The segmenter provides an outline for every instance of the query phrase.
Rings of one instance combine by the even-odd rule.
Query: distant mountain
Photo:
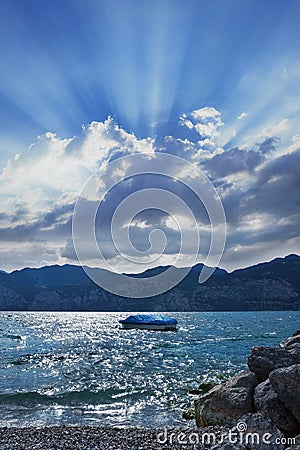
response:
[[[206,283],[199,285],[198,278],[203,265],[199,264],[191,268],[189,274],[174,288],[168,292],[154,297],[143,299],[136,299],[121,297],[109,293],[93,283],[80,266],[68,265],[60,266],[56,265],[43,267],[38,269],[27,268],[9,273],[0,271],[0,310],[69,311],[215,311],[268,310],[300,310],[300,255],[290,255],[284,258],[277,258],[270,262],[260,264],[229,273],[219,268]],[[137,275],[129,275],[140,277],[151,277],[164,271],[168,267],[158,267]],[[103,269],[93,269],[104,273]]]

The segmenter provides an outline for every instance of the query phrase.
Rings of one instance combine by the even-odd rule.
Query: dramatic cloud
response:
[[[264,157],[259,153],[255,151],[251,150],[243,150],[236,148],[227,151],[216,155],[212,158],[204,162],[202,166],[207,169],[214,178],[222,178],[228,175],[237,173],[242,172],[252,172],[254,168],[261,164],[264,160]]]
[[[96,219],[97,235],[105,255],[116,269],[128,272],[129,267],[121,264],[118,252],[113,245],[110,233],[110,227],[114,211],[120,202],[139,190],[155,187],[172,192],[191,208],[200,227],[202,247],[199,261],[203,259],[209,244],[209,218],[206,211],[184,184],[167,178],[148,175],[127,178],[129,169],[126,164],[119,167],[117,172],[109,175],[106,169],[108,163],[122,156],[138,153],[153,158],[161,152],[179,156],[194,163],[210,177],[221,197],[227,218],[228,230],[227,245],[222,264],[229,269],[291,252],[299,252],[300,198],[300,135],[293,133],[285,144],[279,139],[281,135],[259,137],[252,147],[236,147],[225,149],[218,143],[223,129],[227,132],[219,111],[214,108],[202,108],[180,116],[180,128],[186,130],[187,135],[184,139],[172,136],[140,139],[124,130],[111,118],[103,122],[94,122],[83,128],[80,136],[63,139],[49,132],[42,136],[25,151],[6,163],[1,174],[0,248],[2,256],[2,268],[9,270],[27,265],[34,266],[57,263],[76,262],[76,254],[73,247],[71,223],[75,203],[84,184],[95,171],[101,168],[100,175],[97,179],[98,192],[105,192],[113,177],[125,179],[108,193]],[[195,247],[192,225],[180,206],[170,200],[168,206],[173,210],[173,219],[164,211],[153,208],[143,211],[143,200],[137,200],[137,206],[142,210],[130,223],[125,209],[121,218],[124,227],[128,228],[133,245],[141,252],[140,269],[145,269],[149,266],[172,263],[180,248],[180,229],[184,230],[187,241],[185,248],[187,262]],[[162,243],[162,236],[156,233],[157,228],[163,231],[167,240],[164,256],[157,260],[157,249]],[[195,175],[181,172],[175,165],[172,169],[175,176],[183,181]],[[98,258],[91,246],[88,263],[93,264]],[[130,256],[133,250],[124,244],[121,250]],[[142,252],[150,250],[152,264]],[[86,199],[87,203],[96,201],[92,196]],[[153,249],[148,240],[152,236]],[[243,112],[238,119],[245,117]],[[135,169],[139,171],[138,163]]]

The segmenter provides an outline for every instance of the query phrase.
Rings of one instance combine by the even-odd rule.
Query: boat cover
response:
[[[162,324],[171,325],[175,325],[177,324],[177,320],[171,318],[166,316],[160,315],[133,315],[131,316],[130,316],[124,320],[120,320],[119,322],[121,323],[138,324],[149,324],[164,325]]]

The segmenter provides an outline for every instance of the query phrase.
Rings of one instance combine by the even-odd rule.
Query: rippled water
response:
[[[246,360],[252,345],[275,345],[299,328],[300,312],[216,312],[212,313],[171,313],[179,322],[179,332],[153,332],[137,330],[121,330],[117,328],[119,319],[127,317],[128,313],[0,313],[0,425],[33,425],[68,424],[166,426],[183,424],[182,411],[194,398],[186,392],[191,388],[196,388],[202,380],[220,380],[246,367]]]

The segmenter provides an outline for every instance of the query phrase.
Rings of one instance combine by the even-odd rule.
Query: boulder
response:
[[[298,342],[294,342],[296,343],[291,343],[288,347],[288,351],[295,359],[299,358],[300,352],[300,343]]]
[[[285,440],[283,433],[274,426],[269,418],[264,418],[259,412],[254,414],[246,414],[240,418],[237,425],[234,429],[240,430],[243,429],[243,442],[247,449],[256,450],[283,450],[285,446],[284,444]]]
[[[212,381],[206,381],[201,383],[198,388],[200,390],[204,392],[202,393],[206,393],[208,392],[214,387],[219,384]]]
[[[293,336],[285,340],[280,343],[280,347],[285,348],[285,349],[289,347],[289,346],[294,344],[295,343],[300,343],[300,332],[298,329],[298,334],[294,334]]]
[[[269,418],[265,418],[258,413],[253,414],[246,414],[239,419],[235,427],[230,430],[225,438],[224,443],[220,443],[211,448],[214,450],[245,450],[243,449],[252,450],[282,450],[285,445],[285,440],[284,436],[272,423]]]
[[[300,363],[300,343],[295,343],[291,346],[286,349],[274,347],[253,347],[251,356],[248,359],[248,366],[250,370],[254,373],[259,383],[265,381],[268,377],[271,371],[281,368],[290,366],[296,364]]]
[[[270,373],[269,379],[271,384],[279,398],[286,408],[291,411],[293,415],[297,418],[298,422],[300,422],[300,364],[296,364],[286,368],[277,369]],[[300,433],[300,424],[297,432]]]
[[[250,371],[242,371],[234,377],[226,382],[216,386],[208,392],[195,401],[195,408],[196,422],[198,427],[202,427],[210,425],[221,424],[227,424],[231,425],[235,424],[238,418],[243,414],[254,411],[253,400],[253,395],[257,382],[255,377]]]
[[[260,413],[263,417],[269,417],[274,425],[280,430],[284,433],[291,434],[297,433],[299,429],[299,422],[285,405],[281,402],[270,381],[271,380],[267,380],[260,384],[255,388],[254,399],[254,404],[256,411]]]

